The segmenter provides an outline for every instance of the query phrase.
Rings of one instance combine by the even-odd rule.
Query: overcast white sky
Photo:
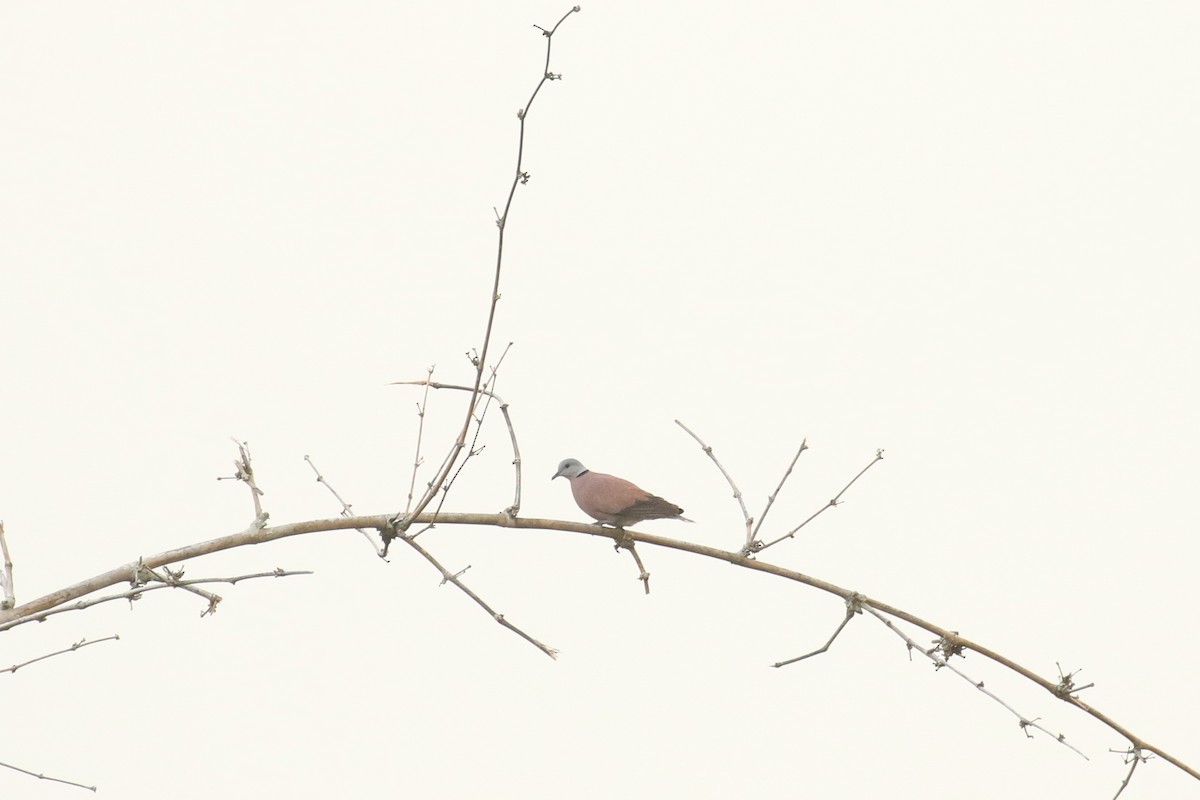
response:
[[[887,455],[832,511],[765,558],[902,607],[1000,651],[1044,675],[1082,667],[1086,701],[1198,767],[1195,606],[1200,378],[1200,189],[1200,13],[1194,3],[677,3],[589,2],[555,37],[554,72],[529,119],[527,170],[511,220],[496,342],[514,342],[497,389],[510,403],[526,466],[525,515],[584,521],[563,481],[548,480],[564,456],[628,478],[680,504],[697,523],[649,522],[643,530],[736,549],[742,518],[720,475],[672,420],[684,420],[714,446],[757,513],[803,437],[810,444],[765,527],[775,534],[799,523],[884,447]],[[540,74],[544,43],[532,24],[552,25],[570,3],[146,2],[0,4],[0,499],[21,602],[142,556],[243,529],[253,515],[245,488],[213,478],[232,473],[233,435],[250,442],[272,523],[334,516],[338,509],[302,460],[308,453],[361,514],[401,509],[415,442],[417,393],[390,380],[469,378],[464,352],[480,343],[494,257],[493,206],[502,203],[515,158],[516,116]],[[842,617],[841,601],[812,589],[683,554],[643,548],[654,592],[644,597],[629,559],[597,539],[569,534],[442,527],[422,541],[510,619],[563,652],[555,663],[495,624],[406,550],[381,563],[356,533],[315,535],[187,563],[191,578],[285,567],[316,575],[225,587],[219,614],[202,620],[198,598],[160,592],[133,607],[116,603],[5,634],[0,664],[119,632],[121,639],[0,676],[1,761],[98,786],[106,797],[695,797],[1111,797],[1124,774],[1118,735],[972,655],[959,666],[1091,756],[1088,762],[1042,736],[1028,741],[1009,714],[950,674],[936,673],[875,620],[857,618],[827,655],[778,671],[766,665],[820,646]],[[446,507],[493,513],[511,502],[511,457],[497,417]],[[1200,797],[1198,782],[1158,760],[1139,769],[1126,798]],[[434,396],[425,433],[431,462],[447,447],[466,397]],[[4,797],[79,798],[81,792],[0,770]]]

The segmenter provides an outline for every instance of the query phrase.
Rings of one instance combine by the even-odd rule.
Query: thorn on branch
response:
[[[446,583],[459,578],[465,574],[472,566],[468,565],[458,572],[451,575],[445,575],[439,585],[440,586],[445,585]]]

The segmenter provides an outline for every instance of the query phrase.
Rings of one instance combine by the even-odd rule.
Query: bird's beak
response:
[[[561,472],[556,472],[552,477],[552,479],[551,480],[555,479],[561,476]]]

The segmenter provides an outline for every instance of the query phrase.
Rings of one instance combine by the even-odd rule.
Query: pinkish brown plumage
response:
[[[654,519],[677,519],[688,522],[692,522],[682,516],[683,509],[658,496],[652,495],[629,481],[608,474],[592,472],[575,459],[564,459],[553,478],[564,477],[569,480],[576,503],[586,513],[600,523],[622,528],[642,521]]]

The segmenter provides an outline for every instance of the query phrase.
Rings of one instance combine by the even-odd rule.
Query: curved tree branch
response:
[[[611,539],[618,544],[626,540],[677,550],[723,561],[745,569],[772,575],[812,587],[847,600],[861,594],[862,602],[882,613],[921,628],[939,637],[939,647],[944,653],[971,650],[1005,667],[1046,690],[1059,699],[1095,718],[1128,740],[1136,750],[1153,753],[1200,781],[1200,772],[1158,747],[1142,739],[1097,709],[1070,694],[1061,681],[1052,681],[993,650],[898,607],[786,567],[748,557],[738,551],[728,551],[692,542],[624,529],[605,528],[598,525],[551,519],[514,518],[504,514],[442,513],[436,517],[439,524],[476,525],[590,535]],[[140,567],[155,568],[240,546],[261,544],[298,535],[365,528],[387,531],[394,528],[389,514],[313,520],[269,527],[254,526],[235,534],[177,548],[121,565],[101,574],[0,613],[0,631],[45,618],[43,613],[96,591],[132,579]],[[433,522],[433,515],[422,515],[412,521],[419,523]]]

